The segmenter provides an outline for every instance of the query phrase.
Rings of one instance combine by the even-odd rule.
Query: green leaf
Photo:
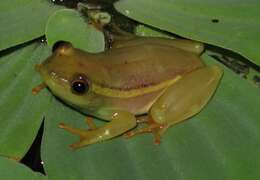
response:
[[[190,1],[186,0],[177,0],[173,1],[169,0],[163,0],[159,1],[151,0],[120,0],[115,5],[116,9],[125,15],[138,21],[185,37],[215,45],[238,52],[256,64],[260,65],[260,54],[258,53],[260,49],[260,37],[259,33],[260,25],[259,18],[260,20],[260,1],[256,0],[244,1],[239,0],[231,1],[221,0],[219,1],[203,0]]]
[[[139,25],[137,26],[136,26],[135,30],[135,34],[138,36],[143,36],[158,37],[168,38],[172,39],[175,38],[171,35],[165,33],[167,32],[159,31],[158,29],[154,29],[151,27],[150,27],[143,25]]]
[[[49,107],[50,99],[47,95],[47,90],[34,97],[31,92],[33,87],[40,83],[39,77],[34,69],[34,65],[49,54],[49,50],[45,46],[35,43],[25,47],[22,47],[18,50],[11,52],[13,53],[8,52],[0,58],[0,115],[1,113],[0,120],[0,155],[11,157],[18,159],[22,158],[31,145],[37,133],[43,119],[45,110]]]
[[[260,103],[259,90],[224,67],[225,73],[218,90],[213,98],[202,112],[192,118],[169,129],[162,139],[161,145],[157,146],[153,144],[153,138],[151,134],[140,135],[129,139],[125,139],[121,137],[83,148],[76,151],[71,151],[67,146],[79,139],[57,127],[60,121],[75,127],[88,128],[84,122],[85,116],[55,100],[53,102],[46,117],[42,151],[42,157],[45,163],[45,169],[49,177],[53,179],[93,179],[97,180],[110,179],[139,179],[146,180],[167,179],[198,180],[207,179],[218,180],[216,179],[227,180],[232,179],[241,180],[248,179],[253,180],[257,180],[260,175],[258,168],[260,165],[260,123],[259,119],[260,115],[259,109]],[[202,57],[211,64],[214,62],[209,56],[205,55]],[[96,120],[95,122],[102,126],[103,122]]]
[[[1,25],[0,32],[0,50],[1,50],[23,43],[44,35],[44,31],[47,20],[50,15],[57,10],[61,8],[60,6],[56,6],[49,1],[45,0],[14,0],[10,1],[0,1],[0,21]]]
[[[49,179],[45,176],[39,173],[34,172],[27,167],[13,160],[1,157],[0,158],[0,170],[1,168],[0,175],[1,179],[6,180],[17,180],[15,179],[24,180],[45,180]]]
[[[103,51],[105,46],[105,42],[103,33],[95,28],[95,27],[85,22],[83,18],[77,11],[68,9],[58,11],[52,15],[48,21],[46,28],[46,34],[48,45],[53,46],[55,42],[60,41],[60,40],[67,41],[72,43],[74,47],[89,51],[94,53]]]

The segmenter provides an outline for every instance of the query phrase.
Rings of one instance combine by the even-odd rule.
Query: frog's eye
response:
[[[81,95],[87,92],[89,88],[89,83],[85,75],[83,74],[78,74],[75,76],[74,77],[71,83],[71,89],[74,94]]]

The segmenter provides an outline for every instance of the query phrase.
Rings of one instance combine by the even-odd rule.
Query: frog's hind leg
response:
[[[159,135],[162,135],[166,130],[169,127],[176,124],[188,119],[189,118],[200,112],[210,99],[214,93],[219,82],[223,72],[222,69],[217,66],[206,66],[188,74],[181,79],[175,84],[169,87],[165,92],[156,102],[151,109],[150,115],[156,123],[164,125],[164,127],[158,130]]]
[[[200,42],[184,39],[173,39],[172,41],[168,43],[168,45],[173,46],[180,49],[193,53],[199,55],[204,51],[204,44]]]
[[[222,70],[216,66],[210,67],[204,67],[185,76],[180,80],[168,88],[164,93],[153,105],[149,114],[150,119],[146,122],[148,125],[147,127],[132,131],[128,132],[124,137],[131,137],[138,134],[147,133],[153,133],[155,137],[155,143],[158,144],[160,143],[160,139],[164,132],[171,126],[181,122],[200,112],[209,100],[213,94],[217,86],[222,74]]]

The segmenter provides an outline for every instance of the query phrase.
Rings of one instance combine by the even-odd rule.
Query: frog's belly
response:
[[[127,111],[132,113],[136,115],[144,114],[147,113],[156,100],[159,98],[164,91],[166,89],[162,89],[157,91],[141,95],[129,98],[111,98],[110,101],[112,104],[112,106],[117,108],[118,109],[126,110]]]

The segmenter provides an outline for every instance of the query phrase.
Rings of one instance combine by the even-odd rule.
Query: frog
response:
[[[200,57],[204,49],[203,43],[195,41],[183,39],[169,39],[157,37],[138,37],[116,42],[111,48],[99,53],[90,53],[75,47],[69,42],[62,41],[55,44],[52,54],[45,60],[41,63],[36,65],[38,71],[43,81],[43,83],[33,89],[33,93],[37,93],[42,89],[46,87],[59,99],[72,108],[86,115],[86,121],[89,128],[81,128],[73,127],[64,123],[60,123],[58,127],[79,137],[79,141],[72,144],[69,147],[74,150],[93,144],[102,142],[122,135],[127,138],[144,133],[153,133],[155,144],[160,144],[162,136],[168,128],[180,123],[196,115],[203,109],[213,96],[218,86],[223,74],[222,68],[217,65],[206,65]],[[92,120],[87,117],[94,117],[107,122],[103,125],[97,128]]]

